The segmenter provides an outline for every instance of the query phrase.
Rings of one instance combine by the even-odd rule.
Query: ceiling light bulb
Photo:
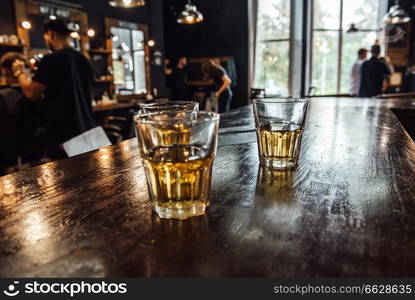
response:
[[[30,21],[24,20],[24,22],[23,20],[21,24],[22,28],[23,28],[27,30],[31,29],[32,27],[32,25]]]
[[[76,39],[80,39],[80,36],[78,32],[71,32],[71,35],[70,33],[71,38]]]
[[[87,31],[87,35],[92,38],[92,37],[96,36],[94,35],[96,34],[94,29],[90,29]]]

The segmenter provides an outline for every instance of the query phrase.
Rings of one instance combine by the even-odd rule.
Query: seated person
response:
[[[36,147],[35,143],[39,142],[40,122],[40,109],[41,103],[35,103],[25,98],[24,94],[18,84],[18,80],[14,75],[12,69],[12,65],[16,59],[25,61],[24,57],[21,53],[9,52],[1,57],[0,62],[0,68],[3,76],[6,80],[7,87],[0,90],[0,174],[4,172],[8,167],[16,166],[18,157],[25,157],[41,155],[41,150],[35,154],[35,148],[41,148],[40,144]]]

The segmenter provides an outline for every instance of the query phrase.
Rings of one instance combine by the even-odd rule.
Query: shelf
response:
[[[95,54],[105,54],[107,55],[112,54],[112,51],[103,49],[96,49],[94,50],[90,50],[90,53]]]
[[[18,44],[2,43],[0,43],[0,47],[15,48],[24,48],[24,45]]]
[[[98,79],[100,80],[94,80],[95,83],[111,83],[114,81],[110,80],[106,79],[107,80],[102,80]]]

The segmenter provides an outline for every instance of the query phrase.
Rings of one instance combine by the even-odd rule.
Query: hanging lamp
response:
[[[389,12],[385,15],[383,19],[384,23],[389,24],[399,24],[406,23],[410,21],[410,17],[400,5],[396,4],[390,8]]]
[[[110,3],[109,4],[114,7],[131,8],[143,6],[145,5],[145,1],[143,0],[112,0],[108,2]]]
[[[196,5],[192,4],[190,0],[188,0],[188,4],[186,4],[184,9],[179,15],[177,22],[181,24],[193,24],[202,22],[204,18],[201,12],[197,10],[197,9]]]

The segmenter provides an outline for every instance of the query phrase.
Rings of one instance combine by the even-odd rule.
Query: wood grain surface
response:
[[[261,169],[258,164],[257,146],[252,137],[253,120],[251,108],[247,107],[223,116],[221,141],[214,167],[210,206],[206,215],[184,221],[161,220],[151,211],[146,182],[135,139],[88,154],[52,163],[0,178],[0,277],[232,277],[344,277],[415,276],[415,145],[389,108],[414,109],[413,100],[313,99],[309,111],[299,166],[295,171],[285,173]]]

